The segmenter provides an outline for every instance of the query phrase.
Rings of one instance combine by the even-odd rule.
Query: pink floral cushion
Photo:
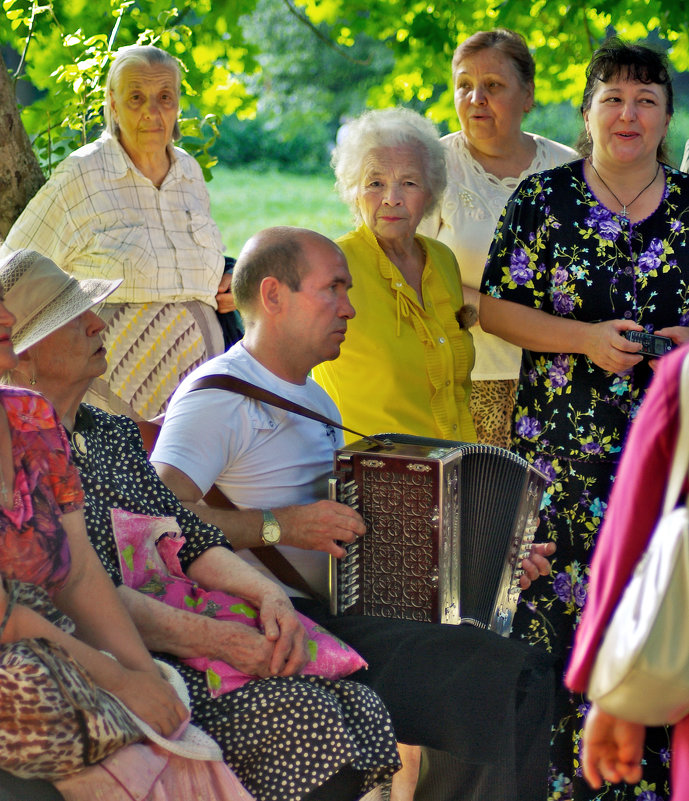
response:
[[[260,626],[259,611],[242,599],[219,591],[207,591],[184,575],[177,555],[185,540],[174,517],[155,517],[131,513],[120,509],[111,509],[113,530],[117,544],[123,583],[127,586],[149,595],[173,607],[221,620],[238,622],[256,628]],[[342,678],[368,665],[362,657],[342,641],[304,615],[297,613],[308,634],[308,648],[311,658],[301,673],[332,679]],[[208,690],[213,697],[237,689],[256,677],[243,673],[222,660],[198,657],[182,659],[184,663],[206,673]]]

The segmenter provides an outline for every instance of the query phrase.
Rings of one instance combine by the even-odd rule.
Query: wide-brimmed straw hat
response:
[[[24,351],[109,296],[122,283],[122,279],[113,280],[101,279],[77,279],[61,270],[52,260],[32,250],[19,250],[0,260],[0,281],[4,294],[4,304],[17,318],[12,330],[12,342],[14,350],[18,354]]]

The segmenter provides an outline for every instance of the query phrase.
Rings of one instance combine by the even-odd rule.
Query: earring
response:
[[[31,370],[31,374],[30,376],[25,373],[17,367],[16,367],[11,370],[25,377],[28,381],[31,386],[36,386],[37,382],[34,366],[32,364]]]

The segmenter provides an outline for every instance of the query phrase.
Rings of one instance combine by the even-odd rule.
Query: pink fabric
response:
[[[253,797],[245,790],[231,770],[223,762],[209,762],[185,759],[171,754],[155,746],[136,744],[124,748],[102,762],[66,779],[54,783],[67,801],[190,801],[197,799],[207,801],[253,801]]]
[[[113,509],[111,513],[114,533],[117,544],[123,583],[176,608],[222,620],[238,622],[255,628],[260,626],[259,612],[242,599],[216,590],[206,591],[184,575],[177,554],[185,541],[174,518],[153,517],[131,513],[121,509]],[[361,656],[352,648],[307,617],[297,613],[308,634],[308,646],[311,658],[301,673],[332,679],[342,678],[367,665]],[[198,657],[181,660],[186,664],[206,673],[208,690],[213,697],[237,689],[256,677],[242,672],[221,660]]]
[[[679,381],[683,360],[689,352],[688,346],[661,358],[654,378],[632,426],[625,446],[593,557],[586,604],[565,679],[567,686],[576,691],[585,692],[600,641],[610,618],[638,560],[645,548],[661,513],[666,483],[669,476],[679,424],[678,411]],[[673,728],[672,777],[673,799],[689,799],[689,717]]]
[[[62,514],[79,509],[83,506],[83,492],[77,470],[69,458],[70,454],[64,431],[52,407],[42,396],[27,390],[1,387],[0,400],[7,415],[10,428],[15,479],[12,510],[0,504],[0,572],[2,576],[38,585],[53,595],[63,587],[69,574],[71,563],[67,536],[60,522]]]

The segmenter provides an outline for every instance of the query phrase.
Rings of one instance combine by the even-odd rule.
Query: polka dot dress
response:
[[[168,656],[156,654],[182,673],[190,693],[193,722],[213,737],[220,744],[227,762],[257,801],[299,801],[348,764],[362,776],[361,795],[390,777],[399,766],[395,737],[389,715],[376,693],[363,685],[348,680],[332,681],[313,676],[256,680],[214,700],[207,691],[205,675]],[[85,494],[85,512],[89,536],[103,564],[117,585],[122,583],[110,520],[110,509],[115,506],[136,513],[160,516],[175,515],[187,540],[179,555],[184,569],[210,546],[229,547],[221,531],[201,521],[179,503],[176,497],[161,483],[143,451],[136,425],[128,418],[110,415],[93,407],[82,404],[71,439],[74,460],[80,471]]]
[[[250,792],[261,801],[284,801],[303,798],[347,764],[362,774],[361,795],[392,775],[398,766],[396,744],[388,714],[378,696],[367,687],[352,681],[333,681],[310,676],[256,680],[221,699],[222,715],[217,701],[209,700],[203,686],[194,706],[194,720],[221,744],[227,761]]]

